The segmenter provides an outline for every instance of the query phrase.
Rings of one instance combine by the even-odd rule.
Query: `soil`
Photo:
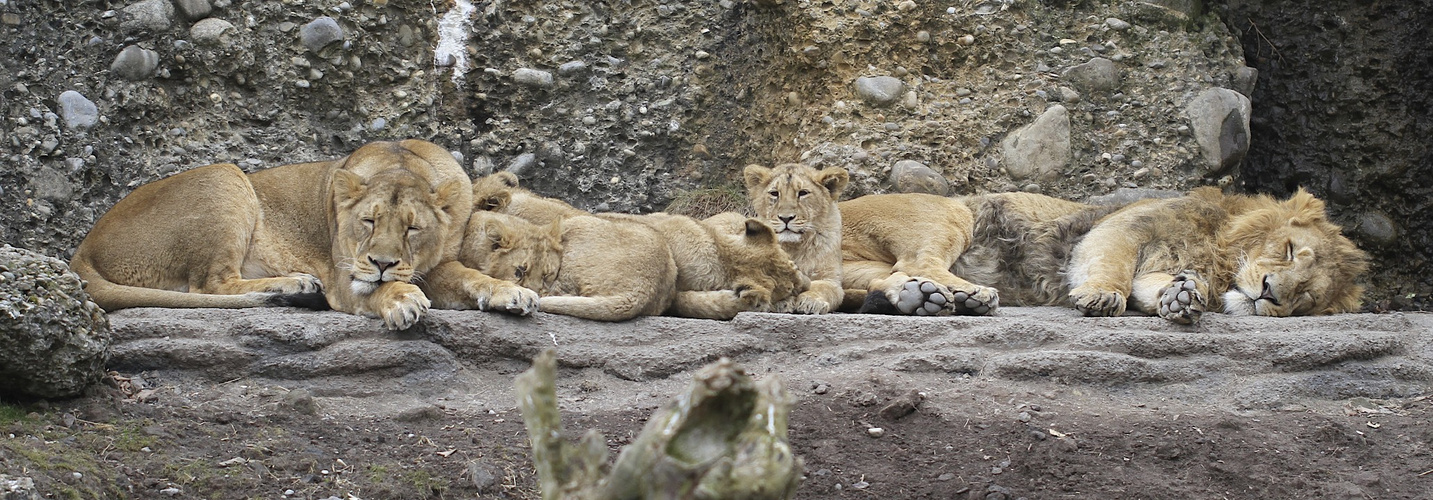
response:
[[[807,472],[796,498],[1424,498],[1433,485],[1433,404],[1428,394],[1432,315],[1358,315],[1308,319],[1231,318],[1211,313],[1197,332],[1153,318],[1079,318],[1071,309],[1007,308],[997,318],[892,318],[849,315],[803,317],[745,313],[731,322],[650,318],[616,326],[541,314],[528,320],[474,312],[438,311],[413,333],[378,334],[369,320],[331,313],[134,310],[111,317],[120,338],[111,382],[78,400],[5,404],[0,449],[0,471],[35,478],[41,492],[68,498],[538,498],[525,432],[511,395],[511,378],[528,367],[521,354],[560,342],[558,393],[570,439],[592,428],[605,434],[613,454],[641,430],[647,415],[683,389],[695,367],[726,352],[759,378],[779,377],[798,398],[790,419],[790,439]],[[345,333],[327,341],[323,332],[285,333],[291,340],[273,350],[308,357],[316,373],[262,377],[186,346],[207,342],[256,347],[255,332],[299,322]],[[435,343],[461,360],[451,373],[412,361],[346,371],[322,353],[357,342],[366,346]],[[139,349],[173,361],[168,369],[130,370]],[[974,363],[963,363],[951,345],[967,345]],[[277,355],[249,365],[283,364]],[[1120,367],[1121,354],[1144,363]]]

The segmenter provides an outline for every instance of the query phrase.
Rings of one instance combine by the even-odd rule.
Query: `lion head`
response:
[[[1231,289],[1224,294],[1225,310],[1231,314],[1253,314],[1269,316],[1319,315],[1354,311],[1359,307],[1363,288],[1353,283],[1368,267],[1368,256],[1341,234],[1340,228],[1327,219],[1324,203],[1300,188],[1292,198],[1281,202],[1262,196],[1254,199],[1255,208],[1233,218],[1224,236],[1226,248],[1233,252],[1235,274]]]
[[[563,249],[561,223],[538,225],[512,215],[476,209],[469,221],[468,228],[459,257],[460,262],[493,278],[511,282],[530,289],[539,291],[550,290],[557,278]]]
[[[840,218],[836,202],[849,180],[847,172],[840,168],[820,170],[797,164],[783,164],[771,169],[758,165],[748,165],[744,171],[744,179],[757,217],[773,229],[781,243],[798,243],[805,240],[822,227],[825,219]]]
[[[468,185],[458,181],[446,181],[435,187],[422,177],[407,169],[395,168],[381,171],[367,178],[346,170],[334,170],[332,185],[335,230],[331,247],[337,263],[350,271],[352,291],[360,295],[370,293],[386,281],[412,282],[417,276],[441,263],[450,235],[449,229],[461,212],[455,204],[467,197]]]

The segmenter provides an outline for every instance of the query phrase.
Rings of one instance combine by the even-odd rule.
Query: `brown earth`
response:
[[[721,355],[734,357],[758,377],[780,377],[798,398],[790,423],[791,444],[807,463],[799,498],[1424,498],[1433,485],[1433,435],[1428,388],[1433,357],[1433,314],[1365,314],[1296,319],[1239,318],[1210,314],[1196,330],[1173,326],[1151,317],[1083,318],[1064,308],[1008,308],[997,318],[896,318],[848,315],[815,317],[745,314],[730,322],[651,318],[620,324],[593,323],[548,314],[526,319],[471,312],[437,311],[413,331],[389,334],[372,321],[334,313],[133,310],[112,315],[117,337],[113,383],[77,400],[6,404],[0,436],[0,471],[34,478],[42,491],[59,498],[286,498],[422,498],[537,498],[525,431],[510,386],[532,352],[557,343],[561,364],[557,389],[569,435],[599,429],[614,451],[639,432],[646,416],[685,387],[694,368]]]

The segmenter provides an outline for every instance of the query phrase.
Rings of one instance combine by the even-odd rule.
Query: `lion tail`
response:
[[[291,294],[264,292],[255,292],[233,295],[204,294],[140,287],[115,283],[107,279],[92,266],[85,258],[77,256],[70,268],[85,281],[85,290],[94,302],[107,312],[136,307],[203,308],[300,307],[317,310],[329,309],[325,296],[320,292]]]

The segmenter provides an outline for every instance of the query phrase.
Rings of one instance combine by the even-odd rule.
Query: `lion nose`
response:
[[[794,214],[789,216],[778,216],[778,219],[784,224],[789,224],[795,218]]]
[[[388,269],[398,264],[399,260],[391,260],[387,258],[375,258],[369,255],[368,259],[379,271],[380,275]]]
[[[1267,275],[1263,278],[1261,294],[1259,299],[1268,300],[1275,305],[1279,305],[1279,302],[1273,293],[1272,286],[1270,282],[1270,277]]]

